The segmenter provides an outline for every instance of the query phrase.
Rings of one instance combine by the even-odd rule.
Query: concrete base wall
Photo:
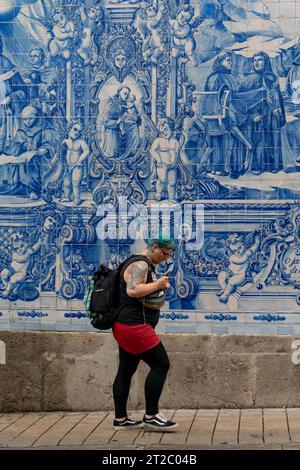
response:
[[[160,403],[162,408],[209,408],[222,407],[229,408],[240,407],[244,408],[257,407],[300,407],[300,365],[294,365],[292,361],[292,342],[300,338],[293,336],[261,336],[162,334],[161,337],[170,356],[171,366]],[[0,364],[0,411],[107,410],[113,408],[112,386],[117,366],[117,346],[111,334],[92,333],[0,331],[0,338],[6,345],[6,364]],[[147,367],[141,363],[132,383],[129,404],[129,409],[144,409],[143,390]],[[0,362],[5,362],[3,353]]]

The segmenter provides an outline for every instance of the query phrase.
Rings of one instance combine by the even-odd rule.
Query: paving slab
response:
[[[0,432],[6,428],[11,424],[15,422],[25,415],[22,414],[24,413],[9,413],[5,414],[2,414],[0,418]]]
[[[102,421],[99,426],[96,427],[93,431],[88,437],[85,442],[85,445],[95,445],[108,444],[112,438],[116,433],[113,427],[114,412],[109,412]]]
[[[166,444],[170,444],[174,445],[186,443],[187,438],[194,420],[196,414],[196,410],[177,410],[174,414],[172,419],[178,424],[178,430],[173,433],[165,433],[160,441],[162,445]]]
[[[88,414],[84,412],[71,412],[66,414],[55,424],[47,431],[37,439],[33,445],[33,447],[40,447],[47,446],[45,447],[57,446],[62,439]]]
[[[288,422],[290,435],[292,444],[293,443],[300,443],[300,408],[289,408],[285,411],[287,411]]]
[[[280,443],[282,444],[286,443],[290,443],[290,439],[287,418],[287,414],[285,409],[263,409],[264,434],[264,440],[266,444]]]
[[[67,433],[59,443],[60,446],[67,446],[65,445],[74,446],[83,444],[97,427],[101,425],[102,421],[106,418],[107,414],[106,412],[90,412]]]
[[[231,445],[238,445],[238,436],[240,417],[241,410],[238,409],[228,410],[221,409],[219,414],[214,432],[212,444],[216,445],[220,444]]]
[[[186,443],[188,445],[209,445],[212,443],[213,435],[219,412],[216,408],[215,410],[197,410],[196,413],[195,418],[192,424]]]
[[[0,447],[8,446],[14,439],[43,417],[45,413],[27,413],[20,418],[13,422],[7,427],[3,429],[0,433]]]
[[[249,445],[264,445],[263,426],[263,422],[262,409],[251,409],[249,410],[241,410],[241,415],[239,431],[239,445]]]
[[[32,446],[37,440],[64,416],[63,413],[57,413],[47,413],[40,419],[35,423],[29,427],[15,438],[11,444],[18,448],[28,447]]]

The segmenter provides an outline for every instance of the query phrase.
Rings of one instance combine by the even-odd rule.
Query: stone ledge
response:
[[[170,356],[171,367],[161,400],[161,407],[166,408],[211,408],[296,407],[300,407],[300,366],[294,365],[291,360],[291,344],[298,337],[292,336],[259,336],[175,334],[160,334]],[[0,403],[0,411],[45,411],[108,410],[113,408],[112,393],[112,385],[117,367],[118,351],[111,333],[18,331],[0,331],[0,339],[6,343],[6,365],[1,364]],[[144,380],[147,373],[147,366],[141,365],[133,379],[129,405],[133,409],[144,409]]]

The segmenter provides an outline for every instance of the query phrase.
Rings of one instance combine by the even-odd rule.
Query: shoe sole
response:
[[[144,423],[144,431],[159,432],[176,432],[178,427],[178,424],[168,427],[161,427],[154,425],[146,423]]]
[[[117,431],[121,430],[136,429],[140,429],[144,427],[144,424],[142,423],[137,425],[123,426],[114,426],[114,429]]]

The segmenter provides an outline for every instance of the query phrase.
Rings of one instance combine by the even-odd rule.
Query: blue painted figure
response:
[[[25,238],[25,234],[21,232],[16,232],[12,234],[12,247],[13,251],[11,255],[11,263],[9,268],[5,268],[1,271],[0,276],[2,283],[2,292],[0,292],[0,296],[3,298],[7,298],[14,289],[18,283],[26,280],[28,270],[32,256],[36,254],[40,249],[45,238],[42,235],[39,239],[33,246],[29,245]]]
[[[261,241],[256,233],[255,243],[249,248],[247,250],[246,244],[242,237],[236,233],[229,236],[226,244],[231,253],[229,257],[229,265],[227,271],[221,271],[218,276],[218,279],[221,289],[217,294],[220,301],[226,303],[230,295],[240,286],[245,282],[250,258],[257,250]]]
[[[241,101],[235,96],[232,98],[236,88],[232,73],[233,57],[230,51],[225,51],[218,54],[213,63],[212,70],[206,79],[205,88],[205,92],[218,92],[218,94],[214,93],[208,95],[202,105],[202,113],[208,111],[210,113],[214,106],[213,100],[220,99],[221,96],[227,93],[227,100],[223,104],[224,109],[219,109],[217,113],[227,115],[227,121],[225,129],[215,129],[209,134],[208,141],[209,147],[212,151],[208,160],[206,171],[219,175],[229,175],[232,177],[239,177],[244,171],[244,163],[243,159],[235,159],[233,156],[233,149],[239,144],[236,142],[242,142],[249,151],[252,147],[251,143],[241,131],[239,126],[244,114],[244,110],[239,108]]]
[[[269,56],[264,52],[257,52],[253,58],[253,71],[243,82],[239,87],[239,91],[244,92],[253,91],[258,93],[252,97],[251,110],[249,106],[247,119],[245,126],[247,133],[253,144],[253,151],[249,162],[246,162],[246,166],[252,173],[257,174],[264,172],[271,172],[275,173],[283,169],[283,158],[282,153],[281,130],[286,122],[284,104],[276,75],[273,72]],[[263,88],[267,93],[260,93]]]
[[[97,60],[98,54],[97,47],[94,40],[94,36],[97,32],[98,36],[104,29],[104,18],[103,9],[99,6],[91,6],[87,8],[81,4],[80,9],[80,13],[81,21],[84,27],[82,34],[82,40],[79,48],[78,53],[84,61],[84,65],[95,64]]]
[[[56,147],[56,132],[41,116],[41,109],[31,106],[26,106],[22,111],[21,116],[22,122],[16,134],[12,144],[7,152],[9,166],[4,164],[0,166],[0,175],[2,182],[0,189],[0,194],[12,194],[26,196],[33,200],[39,199],[42,195],[43,187],[47,181],[47,174],[51,169],[51,158],[55,155]],[[5,176],[10,175],[5,181]]]
[[[164,9],[165,7],[162,2],[157,10],[154,6],[150,6],[146,9],[142,9],[142,13],[137,10],[135,21],[135,25],[143,37],[143,54],[145,60],[149,60],[155,65],[161,56],[164,50],[164,48],[161,39],[160,33]]]
[[[118,89],[116,94],[108,100],[106,107],[104,121],[104,133],[103,152],[108,156],[114,158],[120,158],[124,159],[130,155],[135,153],[139,146],[140,141],[139,136],[139,128],[142,123],[141,118],[135,105],[135,97],[131,93],[130,87],[124,86]]]
[[[64,180],[64,196],[61,202],[67,202],[73,200],[75,205],[79,205],[81,202],[81,189],[82,181],[86,172],[86,161],[89,154],[89,147],[82,134],[82,125],[78,122],[70,123],[70,128],[67,139],[62,143],[67,146],[66,163],[67,161]]]
[[[292,65],[288,73],[286,86],[285,93],[285,97],[292,98],[293,103],[298,104],[300,103],[296,102],[299,100],[297,92],[300,88],[300,39],[299,39],[295,49],[295,56],[292,62]]]
[[[68,21],[65,13],[63,9],[59,7],[54,9],[52,14],[52,18],[55,24],[52,31],[53,37],[49,42],[49,48],[50,54],[52,58],[60,57],[66,61],[70,60],[71,55],[71,51],[72,41],[74,39],[75,27],[73,21]]]
[[[28,94],[31,104],[33,100],[37,100],[36,102],[42,105],[43,99],[46,93],[48,84],[53,80],[54,80],[56,75],[54,70],[50,68],[44,51],[42,48],[33,48],[29,53],[29,64],[30,68],[23,73],[22,72],[22,77],[29,90]]]
[[[0,153],[4,153],[6,149],[10,145],[18,127],[20,120],[20,115],[22,107],[26,104],[27,96],[27,92],[26,87],[18,71],[9,59],[3,55],[3,41],[0,35]]]
[[[197,66],[197,60],[195,54],[196,43],[193,34],[195,29],[200,23],[203,19],[197,18],[197,20],[192,21],[194,14],[194,8],[187,4],[178,6],[176,14],[176,18],[170,20],[170,24],[172,28],[173,38],[172,43],[171,56],[175,58],[180,57],[186,58],[190,60],[192,65]]]
[[[163,191],[166,187],[167,198],[174,201],[176,196],[177,174],[177,169],[180,156],[180,143],[177,138],[173,135],[175,127],[174,121],[168,118],[162,118],[159,123],[159,135],[153,142],[150,151],[151,156],[155,162],[157,177],[155,198],[160,201],[163,197]]]

